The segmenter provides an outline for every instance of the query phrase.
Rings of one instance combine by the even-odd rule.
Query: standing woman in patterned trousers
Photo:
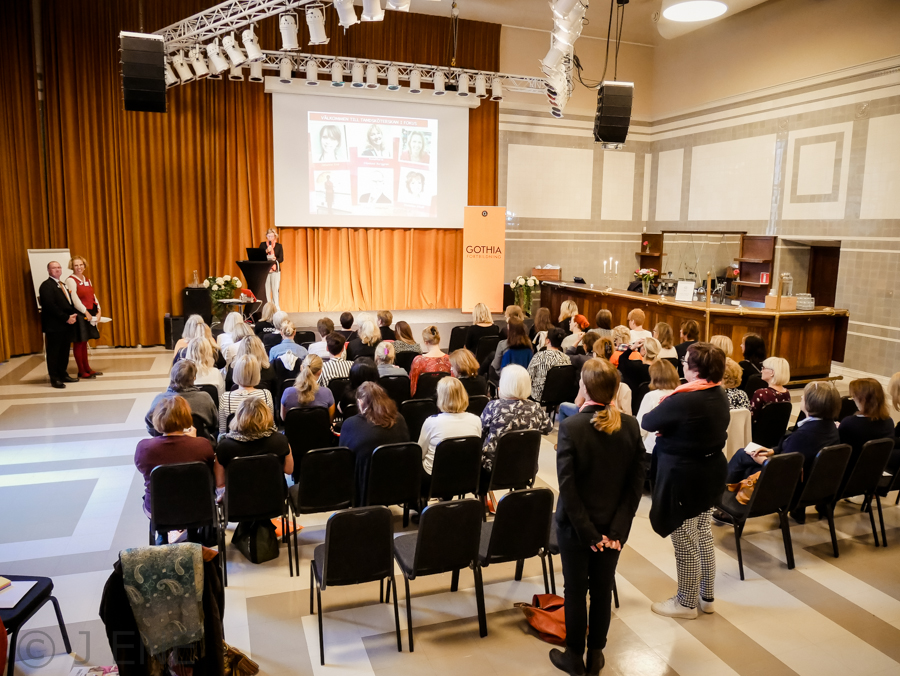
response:
[[[671,536],[675,551],[678,580],[678,593],[668,600],[652,604],[652,612],[669,617],[696,619],[699,609],[706,613],[714,613],[715,554],[710,522],[713,506],[725,488],[727,465],[723,450],[726,440],[730,414],[727,396],[721,385],[726,357],[723,351],[709,343],[698,343],[690,346],[682,363],[687,383],[678,387],[641,420],[643,429],[658,433],[650,471],[653,490],[650,519],[653,530],[663,537]]]

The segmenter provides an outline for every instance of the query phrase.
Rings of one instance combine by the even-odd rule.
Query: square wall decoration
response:
[[[838,124],[789,132],[787,147],[787,154],[784,166],[785,186],[782,208],[782,220],[844,219],[849,173],[850,150],[853,122]]]

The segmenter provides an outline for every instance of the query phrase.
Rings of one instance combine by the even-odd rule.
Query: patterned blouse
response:
[[[484,443],[482,463],[485,470],[491,470],[498,440],[503,433],[510,431],[536,429],[546,436],[552,429],[553,425],[543,408],[536,401],[515,399],[494,399],[489,402],[482,413],[481,417],[482,427],[487,429],[487,435]]]
[[[754,393],[750,403],[750,408],[752,416],[752,421],[756,422],[758,415],[762,408],[771,403],[780,402],[791,402],[791,396],[789,391],[779,392],[769,387],[758,390]]]
[[[445,354],[440,357],[429,357],[422,355],[415,357],[411,365],[410,374],[411,395],[415,396],[418,377],[424,373],[441,372],[451,373],[451,366],[449,356]]]
[[[414,352],[420,354],[422,352],[420,344],[416,343],[406,343],[398,339],[393,341],[393,345],[395,353],[404,352]]]
[[[745,409],[750,410],[751,406],[749,397],[745,391],[738,388],[733,388],[725,390],[729,403],[730,410],[734,410]]]

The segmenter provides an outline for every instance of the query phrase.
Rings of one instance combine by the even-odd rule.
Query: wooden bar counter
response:
[[[564,282],[542,282],[541,287],[541,306],[549,308],[552,321],[556,321],[561,303],[566,300],[574,300],[581,313],[593,324],[596,313],[603,308],[612,312],[613,325],[627,325],[627,313],[636,308],[642,309],[646,316],[644,328],[651,331],[657,322],[666,322],[673,328],[677,343],[680,324],[692,318],[699,324],[701,341],[713,335],[725,335],[732,339],[736,351],[730,356],[738,362],[743,358],[739,347],[745,333],[756,333],[764,339],[769,354],[787,359],[790,365],[792,382],[828,376],[832,361],[843,361],[847,335],[849,314],[846,310],[822,307],[809,311],[779,311],[758,307],[735,306],[701,302],[678,302],[671,296],[648,295],[621,290],[592,289],[584,285]]]

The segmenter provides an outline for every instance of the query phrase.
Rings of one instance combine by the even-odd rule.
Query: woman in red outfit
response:
[[[440,350],[440,335],[437,327],[432,325],[423,330],[423,342],[428,349],[426,353],[415,357],[412,363],[410,371],[411,389],[411,396],[415,395],[418,379],[423,373],[440,372],[451,373],[451,365],[449,356]]]
[[[100,338],[96,325],[100,317],[100,307],[91,282],[84,274],[87,266],[86,259],[80,256],[74,256],[70,261],[68,266],[72,273],[66,280],[66,285],[72,298],[73,303],[80,316],[76,322],[73,341],[73,352],[77,365],[79,378],[93,378],[103,373],[92,370],[88,362],[88,340]]]

